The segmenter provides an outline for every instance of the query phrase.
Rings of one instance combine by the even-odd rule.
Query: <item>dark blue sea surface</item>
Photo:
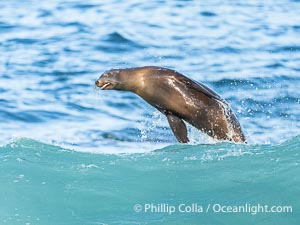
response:
[[[182,0],[166,1],[162,0],[146,1],[129,0],[125,1],[83,1],[75,0],[29,1],[11,0],[0,2],[0,201],[0,224],[211,224],[298,224],[300,207],[299,155],[300,145],[300,2],[296,0],[268,1],[210,1]],[[212,88],[228,102],[242,125],[249,144],[245,146],[226,143],[219,143],[189,126],[191,145],[179,145],[170,130],[166,118],[134,94],[128,92],[102,91],[94,87],[95,80],[105,71],[111,68],[125,68],[148,65],[161,66],[173,69]],[[133,209],[135,204],[151,203],[159,204],[202,203],[206,205],[213,203],[233,205],[248,204],[293,205],[293,213],[230,214],[206,214],[176,213],[171,215],[163,213],[135,213]]]

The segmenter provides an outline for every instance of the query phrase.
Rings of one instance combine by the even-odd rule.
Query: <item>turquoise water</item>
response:
[[[226,1],[166,0],[143,1],[133,0],[89,1],[70,0],[34,1],[9,0],[0,2],[0,204],[0,224],[55,225],[77,224],[84,225],[117,224],[263,224],[299,224],[300,218],[299,188],[300,114],[300,2],[296,0],[268,1]],[[247,137],[249,145],[238,145],[217,142],[189,127],[189,145],[178,145],[170,129],[166,118],[132,93],[95,90],[94,83],[102,72],[112,68],[123,68],[146,65],[162,66],[176,70],[210,87],[226,100],[236,114]],[[292,212],[281,213],[253,212],[258,205],[279,206],[292,206]],[[225,206],[254,206],[250,213],[214,212],[212,207]],[[199,209],[203,208],[203,212],[178,212],[181,204]]]
[[[1,224],[237,224],[298,224],[300,216],[300,200],[299,196],[300,188],[300,156],[300,137],[298,136],[279,145],[255,145],[251,146],[222,143],[211,145],[173,145],[144,154],[123,154],[119,155],[82,153],[44,144],[30,139],[19,139],[1,148],[0,162],[0,197],[1,201],[0,218]],[[210,204],[233,205],[257,204],[273,206],[292,206],[292,212],[288,213],[237,213],[223,213],[210,211],[201,213],[175,212],[170,214],[166,212],[134,211],[133,207],[137,204],[168,204],[168,206],[190,205],[196,203],[205,207]]]

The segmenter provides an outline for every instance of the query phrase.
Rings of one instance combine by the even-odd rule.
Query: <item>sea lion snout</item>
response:
[[[99,79],[95,81],[95,85],[103,90],[106,90],[117,89],[118,84],[120,83],[119,80],[119,76],[117,72],[118,71],[111,70],[104,72],[99,78]]]
[[[100,86],[100,84],[99,80],[96,80],[95,83],[96,86]]]
[[[110,81],[104,78],[100,77],[99,79],[95,81],[95,85],[98,87],[99,87],[103,90],[112,89],[112,87],[113,83]]]

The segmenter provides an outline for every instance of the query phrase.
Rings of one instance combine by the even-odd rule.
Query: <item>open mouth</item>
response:
[[[101,90],[105,90],[107,87],[111,85],[111,83],[107,82],[109,83],[105,83],[101,86]]]

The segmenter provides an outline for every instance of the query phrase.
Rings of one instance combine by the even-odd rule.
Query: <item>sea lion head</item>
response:
[[[103,73],[95,83],[96,86],[101,88],[103,90],[120,90],[136,92],[138,89],[142,89],[144,84],[143,81],[144,72],[143,69],[137,68],[133,68],[131,69],[112,69],[107,71]]]
[[[122,83],[123,80],[121,74],[120,75],[120,70],[116,69],[112,69],[103,73],[95,83],[95,85],[99,87],[103,90],[123,90]]]

